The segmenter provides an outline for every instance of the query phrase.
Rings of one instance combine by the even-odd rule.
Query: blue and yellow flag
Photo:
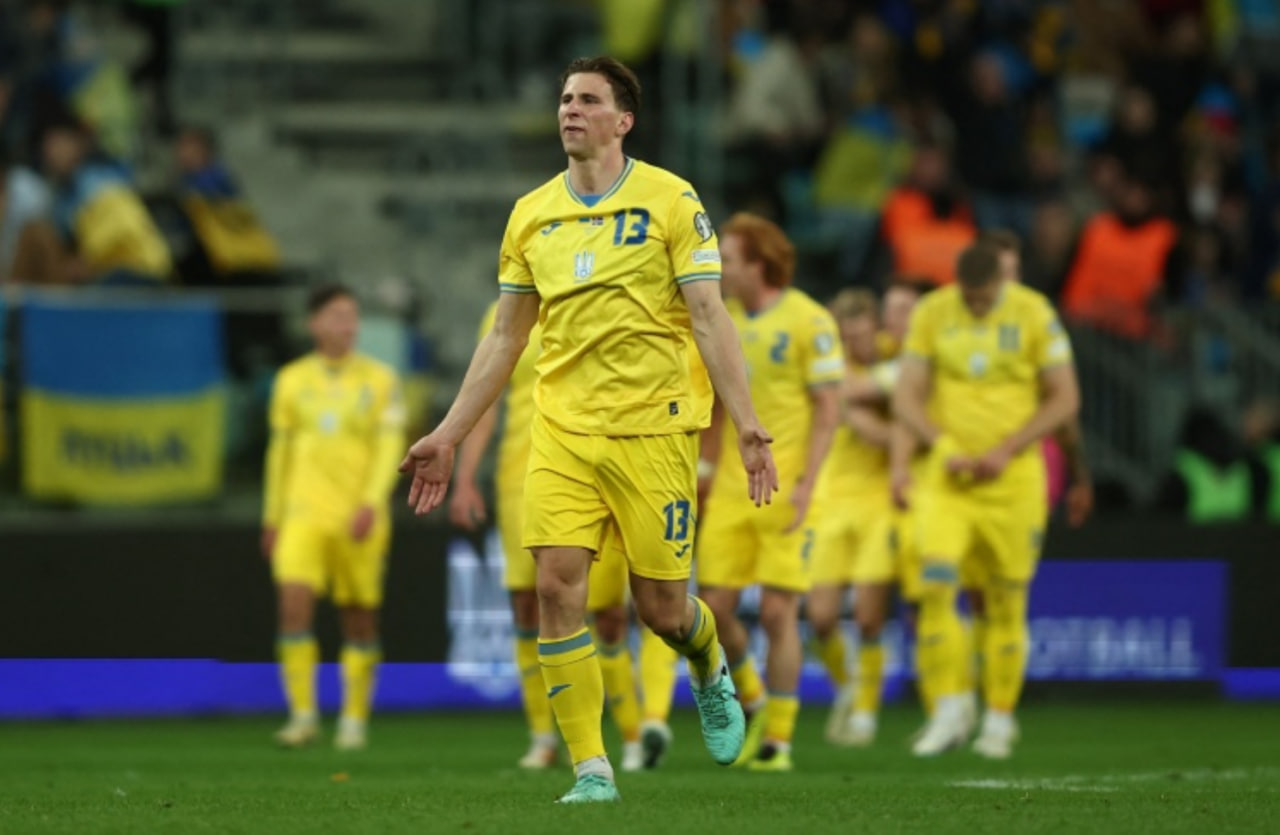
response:
[[[210,303],[126,305],[38,300],[27,303],[22,312],[22,435],[25,490],[33,496],[103,504],[152,504],[204,498],[216,494],[221,486],[226,413],[221,313]]]

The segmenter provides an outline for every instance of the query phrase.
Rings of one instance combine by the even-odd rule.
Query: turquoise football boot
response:
[[[580,804],[618,802],[621,798],[614,782],[600,775],[589,774],[580,777],[572,788],[555,802],[562,804]]]
[[[724,659],[724,652],[721,647],[721,670],[719,679],[715,684],[702,689],[693,684],[692,688],[699,714],[704,742],[713,759],[721,765],[730,765],[737,760],[743,748],[745,736],[745,719],[743,709],[736,696],[736,691]]]

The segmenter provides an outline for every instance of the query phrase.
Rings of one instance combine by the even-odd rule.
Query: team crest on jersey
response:
[[[983,377],[989,368],[989,361],[987,355],[981,352],[973,352],[969,358],[969,370],[971,375],[975,377]]]
[[[714,228],[708,215],[706,212],[697,212],[693,219],[694,227],[703,242],[708,241],[714,233]]]
[[[592,274],[594,270],[594,262],[595,254],[591,251],[582,251],[574,255],[574,276],[578,283],[585,282]]]

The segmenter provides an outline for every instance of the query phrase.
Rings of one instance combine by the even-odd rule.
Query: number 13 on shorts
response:
[[[665,518],[665,531],[664,538],[668,543],[682,544],[676,554],[678,558],[685,556],[690,548],[689,540],[692,527],[696,521],[692,514],[692,503],[686,499],[679,499],[665,505],[663,511]]]

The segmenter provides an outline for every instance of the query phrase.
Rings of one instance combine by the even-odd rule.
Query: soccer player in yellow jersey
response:
[[[530,553],[521,547],[523,491],[530,447],[530,426],[534,410],[533,391],[540,334],[536,325],[507,385],[496,473],[496,518],[504,556],[504,583],[510,592],[515,632],[515,657],[521,681],[522,698],[531,738],[530,750],[517,762],[522,768],[539,769],[554,765],[559,744],[538,661],[538,611],[536,593],[536,565]],[[601,550],[601,561],[590,573],[588,608],[593,614],[607,701],[624,740],[623,771],[639,771],[646,763],[640,743],[640,714],[631,656],[626,640],[628,624],[625,591],[626,581],[625,558],[619,546]],[[498,423],[497,403],[487,411],[461,445],[449,511],[453,524],[470,531],[486,520],[485,502],[476,480],[479,464]],[[496,313],[496,302],[485,312],[480,329],[480,340],[492,329]]]
[[[741,762],[755,770],[780,771],[792,768],[791,744],[798,707],[798,685],[803,656],[798,623],[800,599],[809,590],[809,561],[815,540],[814,490],[838,423],[838,390],[844,371],[835,324],[829,312],[791,284],[795,250],[779,227],[764,218],[739,212],[723,226],[721,244],[725,288],[746,356],[752,398],[775,433],[774,452],[780,471],[792,487],[790,500],[759,512],[747,501],[743,474],[728,462],[716,467],[699,536],[698,587],[715,614],[734,680],[752,722]],[[762,586],[760,621],[769,643],[763,684],[748,650],[748,634],[736,615],[741,590],[756,583]],[[713,430],[708,434],[701,459],[715,466],[719,448],[735,443],[734,429],[713,419]]]
[[[502,392],[537,320],[542,326],[530,459],[526,481],[522,545],[535,553],[540,618],[539,657],[552,708],[576,769],[577,781],[561,803],[607,802],[619,799],[600,729],[604,698],[599,660],[585,622],[588,570],[611,526],[616,527],[628,560],[632,596],[639,618],[688,660],[704,738],[713,759],[730,764],[741,751],[745,729],[742,711],[723,661],[714,618],[706,604],[686,592],[693,546],[698,430],[706,425],[688,352],[695,341],[713,385],[737,428],[749,496],[767,503],[778,486],[768,435],[755,415],[735,329],[719,295],[720,257],[713,227],[693,187],[668,172],[625,156],[621,143],[634,124],[641,89],[633,73],[615,59],[600,57],[572,61],[561,79],[558,122],[569,169],[517,201],[504,235],[499,266],[500,297],[493,328],[478,347],[457,398],[438,428],[412,446],[401,468],[414,473],[409,502],[422,514],[443,503],[456,447]]]
[[[395,480],[395,464],[404,441],[405,411],[396,374],[387,366],[354,351],[360,313],[353,294],[339,285],[324,285],[312,291],[307,309],[316,351],[283,367],[275,380],[270,407],[271,437],[267,454],[262,546],[272,565],[279,601],[279,657],[291,719],[275,737],[282,746],[296,747],[311,743],[318,734],[315,678],[319,652],[312,630],[316,596],[328,593],[339,610],[344,643],[340,659],[344,698],[335,743],[341,749],[364,748],[380,652],[378,624],[385,559],[390,537],[389,497]]]
[[[935,683],[934,711],[913,749],[918,756],[936,755],[963,742],[967,731],[964,703],[966,653],[962,630],[955,628],[960,562],[971,552],[982,561],[987,613],[985,683],[988,705],[976,750],[990,756],[1008,756],[1015,731],[1013,716],[1024,678],[1027,648],[1027,595],[1036,567],[1047,515],[1044,465],[1037,442],[1077,413],[1080,398],[1068,339],[1050,303],[1040,293],[1001,279],[997,250],[981,243],[967,248],[957,261],[957,284],[935,291],[917,306],[911,321],[894,402],[895,414],[929,452],[917,509],[922,574],[918,650],[922,672]],[[899,501],[908,495],[912,476],[895,450],[891,480]]]
[[[812,564],[813,587],[806,602],[817,656],[823,661],[837,694],[827,723],[826,739],[834,744],[864,746],[874,741],[883,680],[884,658],[880,640],[890,601],[890,585],[896,576],[889,543],[893,512],[889,492],[887,452],[890,422],[884,410],[855,405],[846,400],[841,409],[842,419],[816,489],[824,514],[813,522],[816,534]],[[869,289],[845,289],[829,305],[841,334],[849,383],[868,377],[880,357],[877,299]],[[856,672],[847,668],[844,634],[839,627],[842,605],[851,587],[856,585],[855,612],[859,638]]]

